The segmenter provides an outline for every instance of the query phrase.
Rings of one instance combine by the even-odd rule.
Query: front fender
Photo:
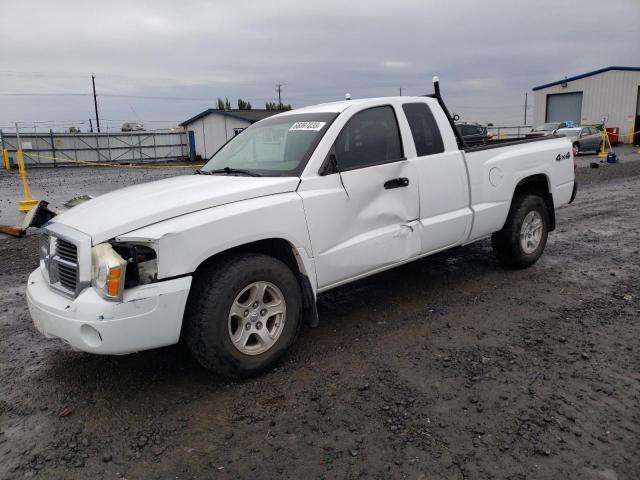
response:
[[[158,254],[158,278],[163,279],[193,273],[202,262],[215,255],[238,246],[265,239],[279,238],[287,241],[299,252],[306,270],[309,270],[311,247],[301,198],[295,191],[246,200],[199,211],[184,215],[142,228],[117,237],[117,241],[128,242],[135,241],[152,243]],[[315,271],[302,272],[315,279]]]

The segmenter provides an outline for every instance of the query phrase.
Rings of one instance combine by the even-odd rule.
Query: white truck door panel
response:
[[[440,125],[445,125],[448,121],[440,109],[432,111],[426,102],[406,102],[402,107],[409,125],[415,149],[415,156],[409,160],[416,166],[420,188],[420,223],[421,253],[428,253],[461,243],[468,234],[472,220],[467,173],[464,158],[452,138],[441,135]]]
[[[460,243],[468,236],[473,214],[469,204],[469,192],[466,168],[462,154],[458,151],[453,151],[415,158],[420,184],[420,222],[422,253],[427,253]]]
[[[316,266],[318,288],[322,289],[331,285],[411,258],[419,254],[420,244],[416,220],[418,216],[418,184],[414,166],[405,160],[341,173],[344,188],[337,173],[303,181],[299,191],[303,200]],[[385,190],[384,183],[395,178],[407,178],[410,184],[405,187]]]
[[[414,164],[404,159],[403,147],[396,112],[391,105],[379,105],[354,112],[342,128],[331,148],[334,163],[341,172],[303,178],[298,191],[303,200],[316,267],[318,286],[320,290],[418,256],[420,250],[420,241],[417,227],[419,214],[419,188],[417,170]]]

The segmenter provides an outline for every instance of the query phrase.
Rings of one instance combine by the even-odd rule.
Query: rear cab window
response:
[[[436,121],[430,109],[425,103],[418,102],[416,103],[409,103],[403,104],[403,110],[405,114],[411,130],[417,154],[418,157],[440,153],[444,152],[444,147],[441,135]]]

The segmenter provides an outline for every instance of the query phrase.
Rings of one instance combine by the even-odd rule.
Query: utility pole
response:
[[[95,85],[95,75],[92,74],[91,79],[92,77],[93,95],[94,103],[96,120],[97,130],[98,134],[100,131],[100,127],[98,111],[97,100]]]
[[[282,104],[281,97],[282,87],[285,85],[282,83],[278,83],[276,86],[276,90],[278,94],[278,109],[281,110],[282,108]]]
[[[525,96],[524,111],[524,124],[526,127],[527,123],[527,110],[528,96],[528,92],[525,92]]]
[[[399,96],[402,96],[402,87],[400,87],[399,90]]]
[[[92,119],[90,118],[89,117],[90,131],[92,133],[94,132],[93,128]]]

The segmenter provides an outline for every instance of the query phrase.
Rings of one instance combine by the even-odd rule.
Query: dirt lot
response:
[[[640,479],[640,161],[597,169],[579,168],[580,192],[576,204],[558,211],[558,228],[550,237],[545,254],[534,267],[520,272],[499,267],[487,241],[438,255],[324,294],[319,300],[321,324],[317,329],[304,328],[294,349],[274,372],[235,384],[216,377],[199,368],[182,345],[121,357],[101,357],[71,351],[60,343],[44,339],[32,328],[23,292],[28,273],[36,266],[36,238],[0,240],[0,478],[84,479],[195,478],[303,478],[544,479]],[[134,177],[134,181],[168,174],[161,170]],[[52,191],[74,182],[67,173]]]

